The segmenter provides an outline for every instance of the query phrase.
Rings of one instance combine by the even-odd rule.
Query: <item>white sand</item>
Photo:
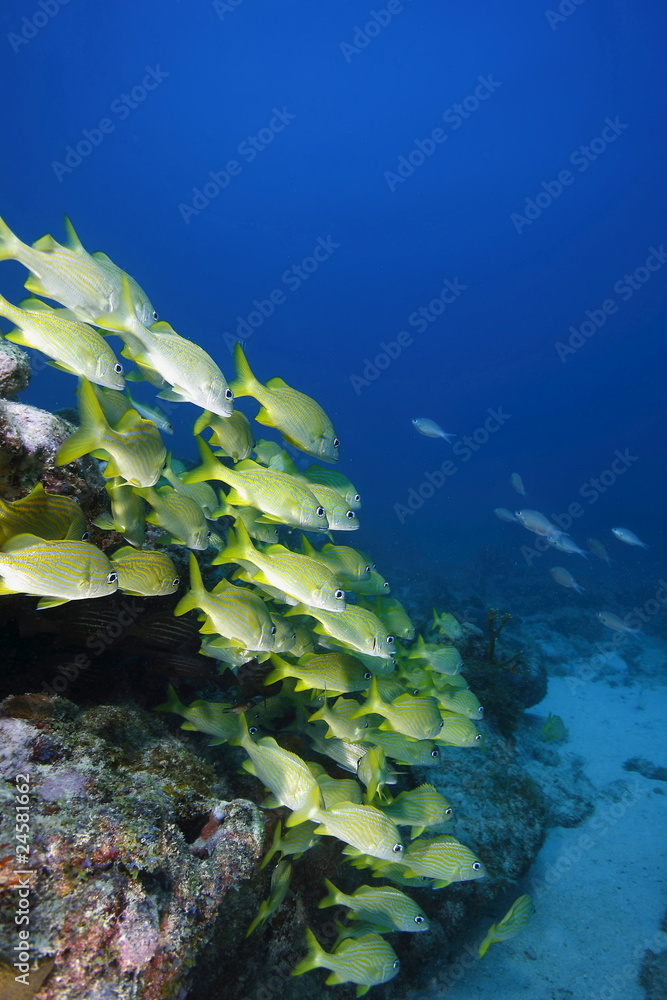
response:
[[[646,1000],[637,977],[644,949],[659,951],[667,946],[667,936],[659,932],[666,905],[667,783],[648,779],[621,766],[630,757],[639,756],[667,767],[667,687],[611,687],[604,681],[589,682],[573,691],[567,677],[550,678],[548,696],[535,712],[560,714],[569,729],[569,740],[564,749],[584,757],[586,773],[598,792],[595,814],[575,829],[553,828],[531,872],[516,892],[530,892],[538,908],[531,924],[517,938],[491,947],[481,962],[468,957],[463,966],[433,982],[433,988],[413,994],[414,1000],[447,996],[447,1000],[469,1000],[477,996],[499,1000]]]

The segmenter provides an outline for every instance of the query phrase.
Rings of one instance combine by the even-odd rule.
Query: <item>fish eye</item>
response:
[[[393,635],[389,635],[386,637],[386,641],[388,645],[392,645],[395,643],[395,639]]]
[[[257,733],[258,732],[258,728],[253,726],[248,729],[249,734],[253,735]]]
[[[205,538],[209,539],[211,538],[213,533],[212,532],[211,530],[207,530]]]
[[[337,437],[336,436],[333,440],[333,446],[334,448],[338,448],[340,444],[339,438]]]
[[[336,590],[334,595],[337,600],[343,600],[345,596],[345,592],[342,590]]]
[[[172,582],[172,586],[177,587],[180,585],[180,577],[176,577]]]
[[[271,628],[271,635],[275,635],[277,630],[277,628],[274,624]]]
[[[452,815],[453,813],[453,809],[450,807],[445,810],[445,815]]]
[[[370,565],[367,565],[364,570],[364,572],[369,573],[371,572],[371,568]]]
[[[400,961],[397,959],[396,959],[393,964],[393,969],[399,969],[400,965]]]
[[[117,362],[114,366],[113,370],[114,372],[115,373],[119,375],[123,374],[123,369],[124,371],[122,364],[121,364]]]
[[[81,540],[84,541],[88,540],[90,537],[90,531],[86,530],[87,531],[84,531],[81,537]]]
[[[159,318],[157,311],[153,310],[152,315],[152,316],[154,322],[158,320]]]
[[[412,693],[415,697],[419,695],[419,690],[420,689],[416,688],[414,689],[413,689]]]
[[[345,516],[349,519],[355,519],[356,516],[354,511],[350,510],[347,510]]]
[[[365,680],[369,680],[372,678],[372,674],[370,671],[366,671],[363,676]]]
[[[394,845],[392,849],[393,853],[398,854],[403,853],[404,849],[403,845],[398,843]]]
[[[355,502],[359,502],[361,501],[361,497],[357,492],[354,497]]]
[[[107,575],[106,579],[108,584],[113,584],[118,582],[118,572],[112,572]]]
[[[414,921],[416,924],[420,924],[424,922],[424,918],[423,917],[418,915],[419,916],[415,916]]]
[[[472,869],[476,871],[481,869],[481,864],[478,862],[476,862],[472,864]]]
[[[316,509],[316,513],[318,517],[324,517],[325,515],[325,510],[322,506],[318,506]]]
[[[444,720],[441,720],[440,724],[438,728],[441,729],[444,725]]]
[[[434,758],[439,758],[440,754],[438,749],[434,748],[431,752],[431,756]]]
[[[224,396],[225,394],[225,399],[230,400],[234,398],[232,390],[228,387],[225,391]]]
[[[481,741],[482,737],[482,735],[481,734],[477,734],[475,737],[475,741]]]
[[[383,585],[383,589],[388,590],[389,590],[389,584],[388,582],[384,582]]]

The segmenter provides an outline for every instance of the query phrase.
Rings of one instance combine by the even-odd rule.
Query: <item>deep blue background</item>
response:
[[[195,0],[148,0],[141,3],[70,0],[25,45],[12,38],[39,9],[37,3],[6,0],[0,13],[3,78],[1,215],[29,243],[48,230],[60,239],[62,213],[68,212],[89,250],[102,249],[141,281],[162,318],[209,350],[229,376],[233,370],[224,336],[276,287],[287,291],[287,301],[248,339],[248,358],[261,379],[277,374],[317,398],[330,413],[343,442],[341,466],[364,494],[363,527],[354,540],[370,549],[386,572],[444,575],[497,543],[531,580],[557,561],[584,574],[591,572],[577,557],[546,557],[529,571],[517,550],[531,535],[494,519],[494,506],[518,506],[509,474],[520,471],[529,494],[518,505],[557,513],[578,499],[580,487],[609,466],[616,450],[629,448],[638,461],[571,529],[579,543],[596,534],[645,582],[647,598],[663,570],[665,466],[665,265],[624,304],[612,286],[667,238],[665,113],[667,9],[655,0],[588,0],[552,28],[541,5],[532,2],[444,4],[437,0],[410,0],[359,53],[343,53],[372,10],[369,3],[244,0],[233,8]],[[452,452],[450,444],[416,435],[409,419],[427,415],[461,437],[474,431],[498,405],[512,417],[423,507],[400,524],[393,508]],[[356,394],[350,380],[440,289],[446,277],[467,289],[379,378]],[[563,364],[554,346],[609,296],[620,302],[616,315]],[[71,404],[75,380],[47,368],[21,398],[49,408]],[[242,163],[241,175],[186,224],[179,208],[232,158]],[[392,193],[384,175],[439,125],[449,138]],[[518,234],[510,217],[568,166],[575,182]],[[58,180],[53,164],[106,116],[115,128],[75,169]],[[286,290],[280,275],[311,253],[319,236],[339,247],[297,291]],[[616,116],[628,128],[582,173],[568,158]],[[251,163],[238,153],[239,144],[269,124],[275,106],[297,116]],[[441,117],[489,74],[501,85],[456,129]],[[149,65],[169,74],[123,121],[110,108],[142,80]],[[189,431],[196,411],[186,404],[177,410],[176,452],[195,455]],[[608,530],[618,524],[631,527],[652,545],[647,555],[614,542]],[[22,268],[6,262],[0,269],[0,288],[12,299],[21,297]]]

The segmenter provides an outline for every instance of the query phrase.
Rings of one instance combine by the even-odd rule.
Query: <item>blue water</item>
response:
[[[532,536],[494,519],[494,506],[527,506],[555,514],[580,501],[584,510],[571,531],[581,546],[593,534],[626,560],[634,583],[653,591],[664,552],[665,420],[664,394],[667,209],[664,143],[667,9],[650,0],[562,3],[563,15],[532,3],[447,5],[431,0],[386,4],[308,2],[151,0],[142,4],[8,0],[0,10],[3,77],[2,215],[24,240],[63,235],[60,216],[68,212],[88,249],[103,249],[144,285],[162,318],[209,350],[231,375],[230,342],[242,332],[249,359],[261,379],[277,374],[317,398],[331,415],[342,440],[341,467],[363,492],[365,520],[356,540],[371,551],[386,575],[445,575],[494,545],[529,583],[547,564],[528,567],[519,550]],[[73,403],[73,379],[46,368],[21,399],[50,408]],[[417,511],[403,512],[408,497],[449,458],[456,470]],[[587,482],[610,468],[617,449],[633,458],[593,503],[579,494]],[[193,406],[176,409],[175,453],[193,457]],[[458,447],[416,435],[409,421],[426,415],[457,435]],[[652,547],[641,562],[608,534],[618,524],[634,529]],[[2,291],[11,299],[21,298],[22,268],[2,264]],[[446,280],[458,293],[424,323],[415,314],[438,297]],[[594,316],[580,347],[559,358],[558,349],[587,318]],[[401,355],[363,384],[365,362],[384,364],[403,330]],[[489,409],[510,415],[485,441]],[[528,497],[519,499],[508,483],[514,470],[523,475]],[[273,313],[244,321],[274,293]],[[476,450],[467,452],[463,438],[477,431]]]

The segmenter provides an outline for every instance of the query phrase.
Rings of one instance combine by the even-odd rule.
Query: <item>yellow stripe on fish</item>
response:
[[[295,977],[313,969],[322,967],[332,971],[325,981],[328,986],[348,982],[357,984],[356,997],[364,996],[371,987],[389,981],[397,975],[400,965],[399,961],[390,945],[378,934],[368,934],[356,939],[347,938],[337,945],[332,953],[325,952],[320,946],[312,932],[307,928],[306,933],[308,948],[308,955],[298,963],[292,973]]]

